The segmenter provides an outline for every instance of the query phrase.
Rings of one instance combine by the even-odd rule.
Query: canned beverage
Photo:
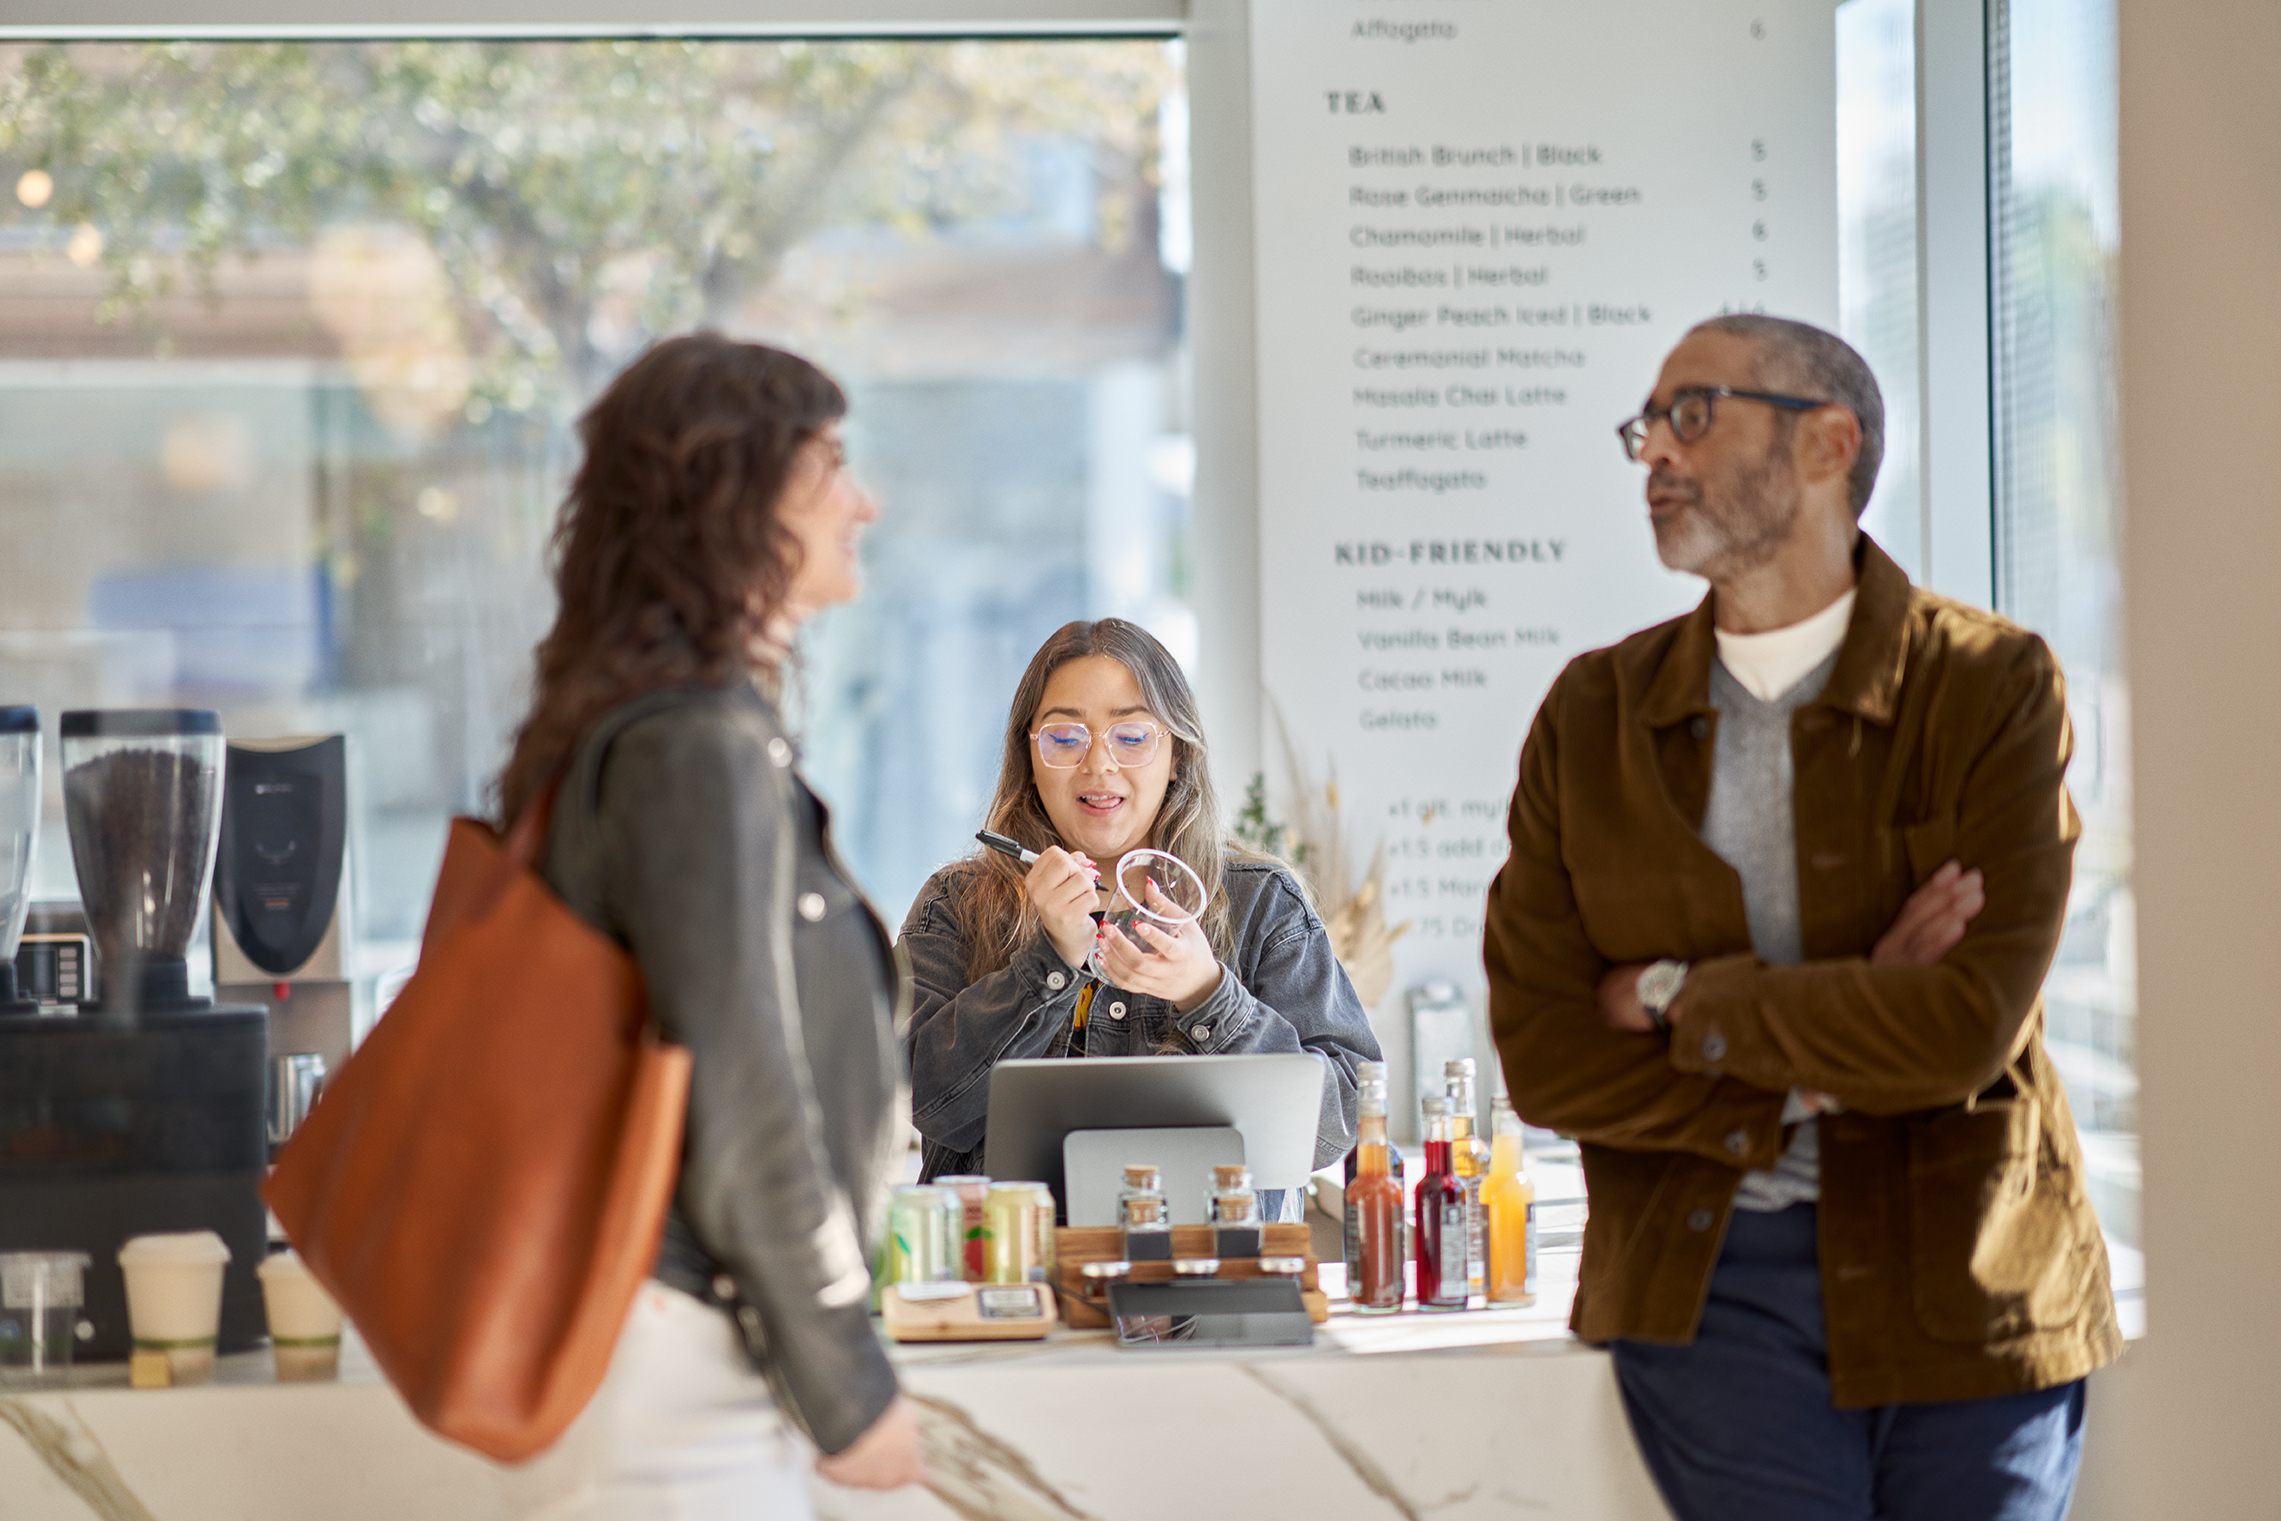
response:
[[[994,1283],[1050,1282],[1055,1263],[1055,1203],[1050,1189],[1043,1183],[1023,1181],[994,1184],[989,1199],[990,1281]]]
[[[957,1246],[963,1227],[963,1206],[955,1191],[928,1185],[907,1185],[896,1188],[891,1200],[886,1280],[893,1283],[918,1283],[955,1281],[960,1277]]]
[[[1020,1183],[999,1183],[990,1188],[987,1206],[988,1283],[1009,1284],[1028,1282],[1034,1259],[1034,1225],[1035,1201],[1029,1185]]]
[[[954,1255],[962,1272],[952,1276],[962,1276],[968,1281],[984,1281],[988,1273],[987,1205],[992,1186],[989,1177],[977,1175],[945,1175],[935,1179],[934,1186],[954,1192],[961,1205],[963,1219],[955,1238],[958,1244]]]
[[[1055,1207],[1051,1190],[1042,1183],[1024,1181],[995,1184],[989,1193],[990,1279],[992,1283],[1047,1282],[1052,1278],[1055,1256]]]

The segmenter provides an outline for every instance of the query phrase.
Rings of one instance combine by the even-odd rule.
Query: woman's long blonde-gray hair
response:
[[[1035,850],[1066,845],[1045,810],[1033,779],[1031,729],[1054,671],[1073,660],[1096,655],[1112,659],[1132,673],[1150,713],[1169,731],[1174,748],[1172,774],[1147,842],[1180,858],[1195,870],[1209,895],[1203,926],[1216,954],[1225,962],[1233,953],[1223,870],[1228,849],[1206,758],[1206,750],[1196,698],[1177,661],[1153,635],[1131,621],[1109,618],[1067,623],[1046,641],[1030,662],[1011,701],[998,784],[985,826]],[[1024,889],[1025,866],[1004,855],[986,851],[959,863],[952,900],[967,947],[969,982],[1007,966],[1040,925]]]

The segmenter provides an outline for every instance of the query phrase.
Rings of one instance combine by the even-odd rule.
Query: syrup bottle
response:
[[[1490,1167],[1491,1147],[1477,1134],[1475,1073],[1477,1068],[1472,1057],[1445,1062],[1445,1087],[1451,1114],[1453,1170],[1466,1194],[1468,1294],[1476,1299],[1486,1297],[1485,1266],[1485,1218],[1481,1189]]]
[[[1446,1097],[1430,1096],[1423,1100],[1425,1123],[1425,1169],[1415,1193],[1416,1291],[1421,1310],[1461,1310],[1466,1307],[1468,1288],[1468,1233],[1465,1188],[1453,1172],[1451,1126]]]
[[[1525,1170],[1522,1125],[1506,1096],[1500,1093],[1494,1100],[1492,1115],[1493,1136],[1490,1169],[1482,1190],[1487,1223],[1487,1299],[1491,1304],[1530,1305],[1536,1299],[1537,1241],[1534,1187]]]
[[[1347,1265],[1347,1280],[1350,1286],[1360,1282],[1361,1272],[1359,1260],[1360,1243],[1355,1206],[1351,1191],[1356,1177],[1361,1150],[1359,1139],[1357,1146],[1348,1153],[1343,1164],[1347,1199],[1344,1211],[1344,1252]],[[1398,1192],[1406,1202],[1407,1196],[1406,1162],[1400,1149],[1389,1144],[1387,1150],[1390,1174]],[[1403,1211],[1397,1207],[1396,1233],[1400,1238],[1398,1260],[1407,1261],[1406,1223],[1401,1219]],[[1383,1068],[1383,1063],[1362,1063],[1358,1067],[1373,1065]],[[1358,1088],[1363,1079],[1358,1074]]]
[[[1358,1143],[1352,1156],[1354,1167],[1346,1188],[1350,1268],[1349,1295],[1356,1310],[1366,1313],[1389,1313],[1401,1310],[1404,1294],[1402,1236],[1403,1188],[1393,1175],[1386,1132],[1387,1089],[1386,1068],[1383,1062],[1358,1063],[1359,1102]]]

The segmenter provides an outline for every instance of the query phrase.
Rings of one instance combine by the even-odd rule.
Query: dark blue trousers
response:
[[[1666,1502],[1681,1521],[2062,1521],[2080,1463],[2084,1410],[2083,1381],[2025,1395],[1841,1411],[1832,1407],[1813,1206],[1804,1203],[1776,1213],[1735,1212],[1713,1278],[1697,1340],[1683,1347],[1619,1341],[1611,1350],[1634,1436]]]

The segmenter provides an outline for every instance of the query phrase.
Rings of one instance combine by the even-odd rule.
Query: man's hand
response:
[[[1985,907],[1984,876],[1978,869],[1967,871],[1953,858],[1929,877],[1911,895],[1869,956],[1871,964],[1935,964],[1961,941],[1970,921]],[[1651,1033],[1655,1028],[1638,996],[1637,982],[1651,962],[1640,961],[1616,965],[1603,975],[1597,990],[1597,1003],[1609,1027],[1627,1033]],[[1684,1017],[1687,1001],[1684,989],[1665,1015],[1675,1026]]]
[[[1655,1027],[1639,998],[1637,987],[1638,979],[1653,962],[1641,961],[1616,965],[1605,974],[1598,985],[1597,1001],[1604,1018],[1611,1028],[1626,1033],[1653,1033]],[[1677,1003],[1665,1013],[1675,1022],[1678,1014]]]
[[[1979,869],[1964,871],[1956,859],[1943,864],[1915,890],[1869,956],[1872,964],[1935,964],[1961,941],[1969,923],[1985,906],[1984,879]]]

